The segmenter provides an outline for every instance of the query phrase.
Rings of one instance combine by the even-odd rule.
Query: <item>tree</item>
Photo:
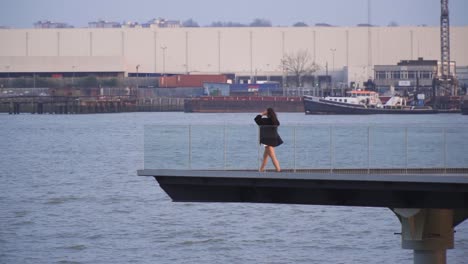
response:
[[[228,21],[230,22],[215,21],[217,22],[212,22],[210,26],[213,27],[245,27],[246,25],[241,23],[235,22]]]
[[[257,19],[253,19],[255,20],[249,24],[249,26],[254,27],[271,27],[272,25],[270,21],[269,20],[256,18]]]
[[[306,23],[302,22],[298,22],[292,25],[295,27],[307,27],[308,25]]]
[[[187,20],[182,23],[183,27],[199,27],[199,24],[191,18]]]
[[[393,21],[392,21],[387,25],[390,27],[398,27],[399,26],[397,22]]]
[[[319,69],[318,65],[313,62],[312,61],[308,51],[306,50],[300,50],[295,53],[290,53],[285,55],[281,61],[281,66],[284,72],[291,74],[295,77],[296,86],[300,88],[302,81],[303,76],[310,76]]]

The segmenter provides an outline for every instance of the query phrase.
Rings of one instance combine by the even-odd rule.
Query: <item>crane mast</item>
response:
[[[440,86],[439,95],[455,95],[455,92],[453,84],[453,75],[450,71],[450,32],[449,19],[448,0],[441,0],[441,5],[440,28],[441,54],[441,66],[440,68],[441,72],[439,76],[440,80]]]

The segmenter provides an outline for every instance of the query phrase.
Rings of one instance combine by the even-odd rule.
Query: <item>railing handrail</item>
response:
[[[412,124],[403,126],[389,125],[357,125],[337,124],[291,125],[287,124],[279,126],[278,130],[286,144],[277,150],[278,155],[283,156],[283,162],[288,161],[281,167],[295,171],[313,169],[322,170],[325,163],[323,159],[309,160],[310,164],[323,164],[318,167],[313,165],[309,168],[304,168],[304,156],[310,152],[304,145],[311,144],[310,139],[321,141],[312,146],[319,149],[312,153],[316,156],[328,156],[328,170],[331,172],[342,169],[364,169],[368,172],[383,169],[401,169],[408,173],[415,169],[442,169],[444,173],[459,168],[468,168],[468,158],[463,157],[463,150],[468,148],[468,126],[461,125],[444,127],[439,124],[427,124],[423,126]],[[176,168],[201,169],[199,165],[195,166],[197,159],[207,159],[202,162],[209,162],[210,154],[214,160],[222,158],[222,165],[214,166],[218,169],[228,170],[243,164],[232,164],[231,159],[237,155],[249,156],[254,148],[248,145],[238,147],[234,145],[236,140],[244,144],[256,144],[257,154],[255,167],[247,158],[238,162],[250,163],[243,169],[258,169],[263,151],[258,141],[259,133],[256,124],[179,124],[159,126],[155,125],[145,126],[145,144],[151,144],[151,134],[156,137],[162,137],[152,130],[172,129],[171,134],[165,132],[164,136],[173,137],[171,142],[181,142],[176,144],[182,144],[177,151],[180,156],[187,155],[187,163]],[[236,139],[236,133],[244,133],[248,137],[254,137],[253,128],[257,138]],[[426,155],[429,161],[419,158],[418,155]],[[170,156],[171,147],[164,151]],[[185,155],[183,144],[187,144]],[[346,161],[343,157],[348,157],[352,161]],[[145,148],[145,169],[147,153]],[[221,145],[215,149],[216,143]],[[237,148],[231,152],[230,148]],[[420,168],[416,164],[423,164]],[[237,132],[228,132],[233,129]],[[358,165],[353,164],[353,159]],[[364,155],[356,159],[356,156]],[[207,136],[211,139],[203,138]]]

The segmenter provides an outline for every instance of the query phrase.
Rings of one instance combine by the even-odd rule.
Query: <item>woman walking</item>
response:
[[[277,172],[281,171],[280,165],[276,157],[275,152],[275,148],[283,143],[283,142],[277,131],[277,129],[280,124],[276,114],[272,108],[268,108],[259,115],[256,116],[254,120],[260,128],[260,144],[266,145],[265,147],[262,164],[259,170],[262,173],[265,169],[266,165],[268,161],[268,157],[270,157],[275,168]]]

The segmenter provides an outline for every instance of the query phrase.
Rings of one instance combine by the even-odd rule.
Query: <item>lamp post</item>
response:
[[[167,47],[166,46],[162,46],[161,48],[163,52],[163,70],[162,74],[164,77],[165,73],[165,61],[166,51]]]
[[[332,53],[332,70],[333,72],[335,68],[334,67],[334,60],[335,56],[336,48],[331,49],[330,50]]]
[[[74,82],[75,70],[76,66],[73,65],[72,68],[72,87],[74,87]]]
[[[269,75],[270,67],[269,69],[270,65],[271,64],[266,64],[266,75],[268,83],[270,80],[270,73]]]
[[[139,70],[140,64],[136,65],[136,87],[138,91],[139,85]]]
[[[9,65],[5,66],[5,67],[7,74],[8,87],[10,87],[10,66]]]
[[[335,65],[334,64],[335,56],[336,48],[331,49],[330,50],[332,53],[332,68],[331,73],[334,74],[335,67],[334,67]],[[334,78],[332,78],[332,89],[331,87],[332,91],[334,87]]]

